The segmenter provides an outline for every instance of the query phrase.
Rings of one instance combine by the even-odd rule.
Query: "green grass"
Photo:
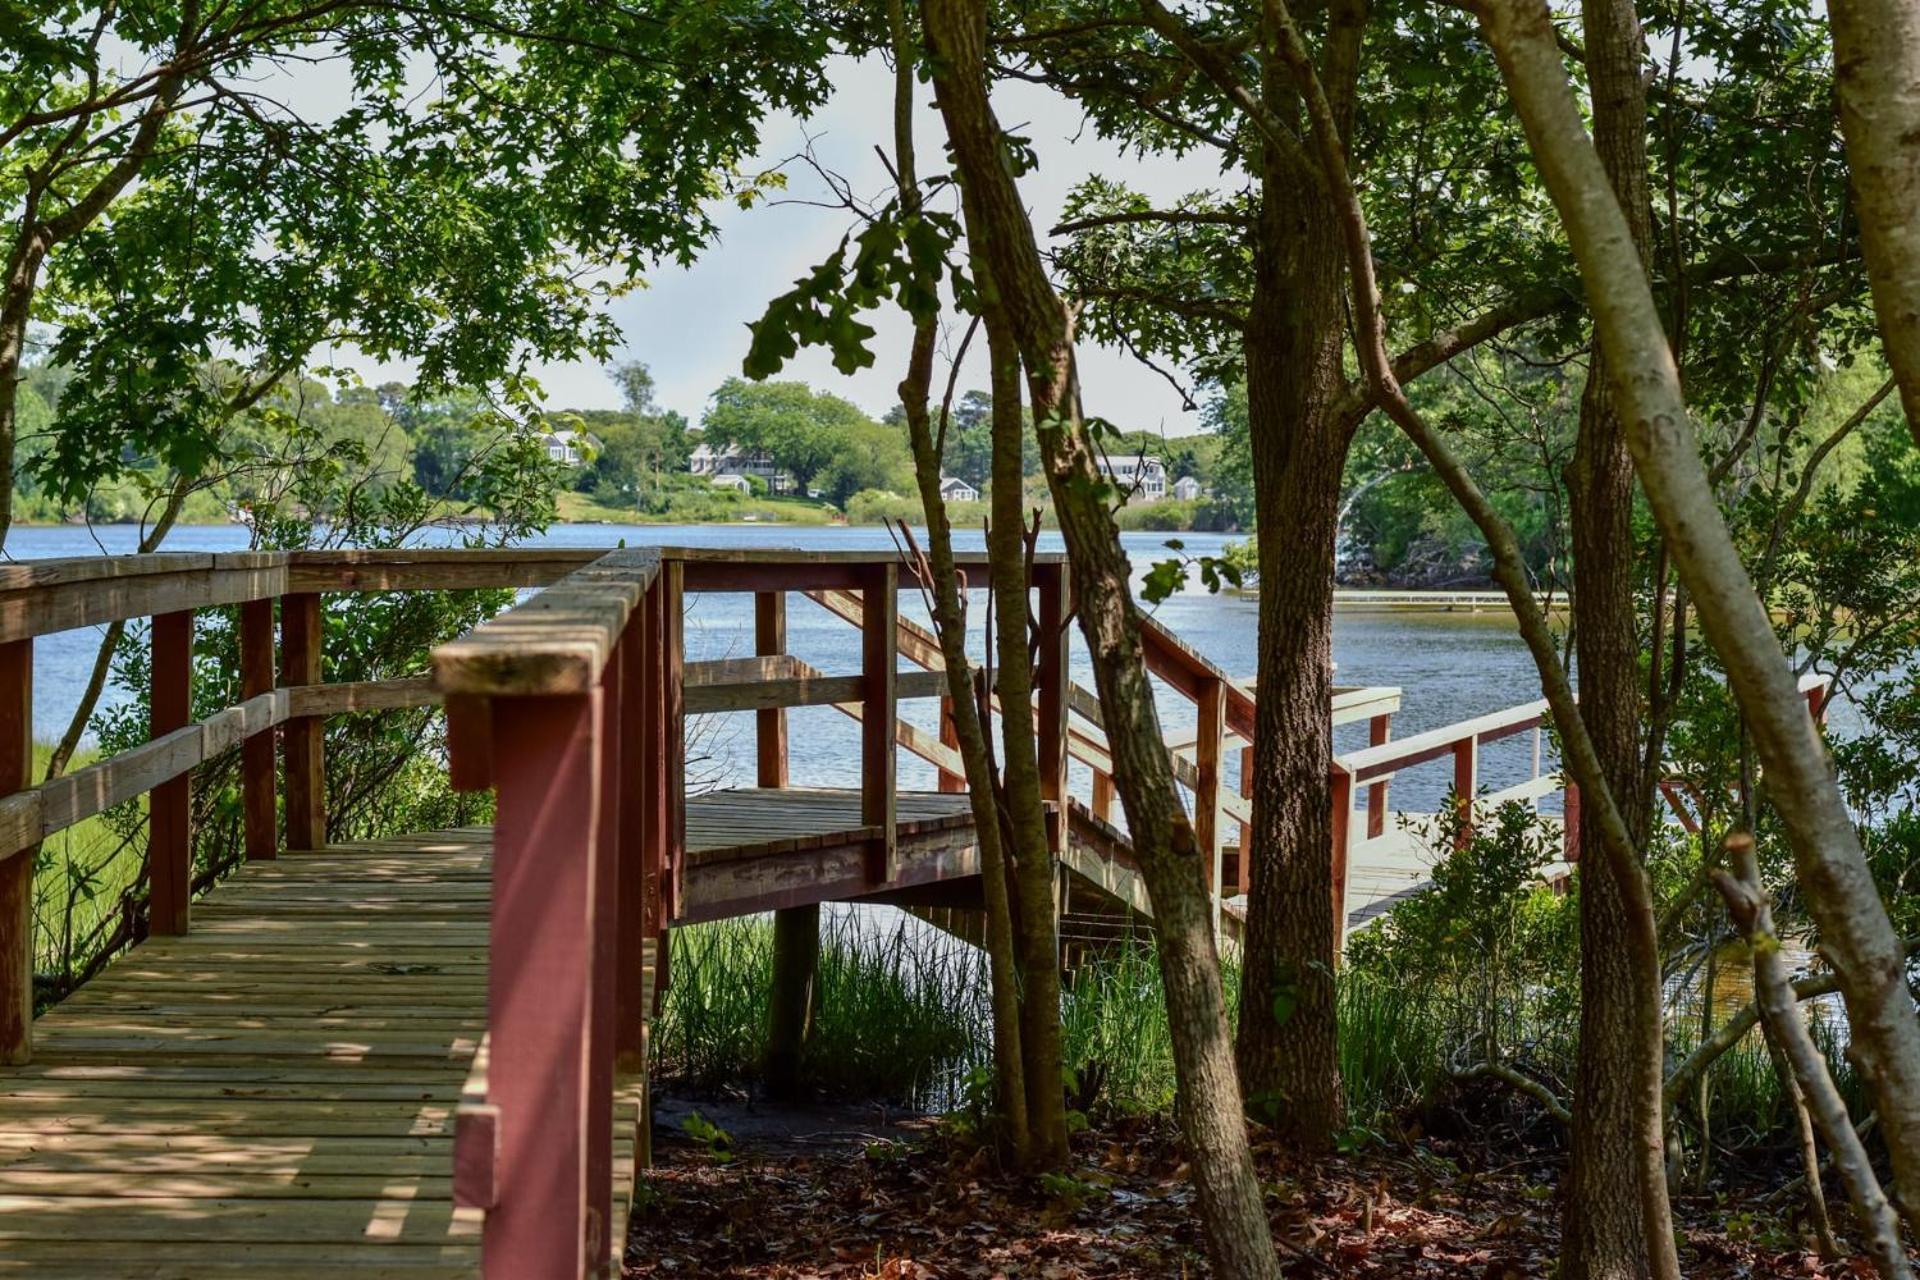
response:
[[[125,841],[103,816],[93,816],[44,840],[36,856],[34,883],[35,959],[37,972],[53,973],[81,960],[85,942],[117,915],[120,896],[137,881],[145,848],[142,838]],[[52,750],[51,744],[35,744],[33,778],[43,778]],[[79,751],[68,767],[70,773],[97,761],[98,751]]]
[[[728,523],[752,520],[769,523],[824,525],[836,514],[816,500],[782,497],[749,498],[716,488],[712,494],[671,502],[664,511],[653,512],[601,503],[586,494],[565,490],[557,495],[558,520],[569,523],[662,524],[691,523]]]

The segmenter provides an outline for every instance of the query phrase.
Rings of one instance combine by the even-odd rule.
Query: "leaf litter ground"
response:
[[[1161,1119],[1115,1119],[1075,1136],[1073,1175],[1033,1180],[1004,1174],[984,1152],[952,1139],[932,1119],[892,1115],[872,1106],[772,1108],[762,1104],[662,1097],[655,1106],[655,1167],[643,1180],[631,1227],[624,1275],[630,1280],[718,1277],[760,1280],[1098,1280],[1207,1277],[1187,1164],[1171,1125]],[[1527,1280],[1556,1274],[1563,1151],[1482,1136],[1472,1140],[1371,1144],[1365,1151],[1303,1162],[1264,1142],[1257,1152],[1274,1230],[1288,1276]],[[1802,1245],[1795,1221],[1760,1206],[1765,1187],[1755,1184],[1677,1200],[1684,1272],[1697,1280],[1870,1276],[1864,1261],[1823,1264]]]

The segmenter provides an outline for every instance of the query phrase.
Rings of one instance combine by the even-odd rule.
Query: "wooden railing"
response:
[[[487,1276],[604,1274],[618,1248],[610,1198],[614,1098],[624,1073],[644,1070],[647,998],[666,984],[663,930],[682,913],[687,856],[684,781],[685,720],[688,714],[758,712],[757,773],[763,786],[785,784],[784,708],[833,704],[860,719],[860,830],[870,833],[864,878],[869,892],[886,889],[897,873],[897,748],[902,742],[950,770],[960,767],[951,750],[897,716],[902,698],[941,696],[945,680],[930,673],[899,673],[901,561],[891,554],[645,550],[611,552],[434,653],[434,685],[445,697],[454,785],[496,789],[486,1073],[456,1117],[455,1198],[485,1211],[482,1252]],[[1040,749],[1049,800],[1065,799],[1065,566],[1045,556],[1034,567],[1041,625],[1059,644],[1045,646],[1037,678]],[[862,666],[858,675],[825,675],[785,652],[785,595],[794,591],[841,600],[857,611]],[[754,657],[688,664],[680,632],[683,596],[696,591],[755,594]],[[971,585],[986,585],[984,561],[962,556],[960,570]]]
[[[280,847],[274,746],[277,731],[284,767],[285,848],[306,849],[325,844],[326,827],[322,725],[331,715],[430,704],[439,698],[424,678],[328,685],[321,681],[321,598],[323,593],[545,585],[591,559],[595,553],[557,550],[424,551],[173,554],[43,560],[0,566],[0,795],[0,1061],[15,1065],[31,1060],[33,997],[33,853],[44,839],[122,803],[149,795],[147,866],[149,928],[156,934],[183,934],[191,928],[192,850],[190,779],[191,770],[238,746],[242,751],[244,850],[248,859],[272,858]],[[150,618],[150,741],[36,786],[31,775],[33,647],[36,639],[59,631]],[[195,612],[238,605],[242,701],[200,721],[190,721]],[[280,628],[276,677],[275,602]]]

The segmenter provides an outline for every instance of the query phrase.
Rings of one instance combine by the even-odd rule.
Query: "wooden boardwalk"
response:
[[[0,1274],[155,1280],[205,1277],[466,1276],[478,1274],[480,1211],[454,1208],[451,1189],[453,1116],[474,1071],[486,1023],[489,832],[478,829],[334,848],[248,864],[196,908],[192,934],[146,941],[37,1023],[34,1063],[0,1070]],[[623,1204],[632,1191],[636,1099],[627,1096],[616,1126],[616,1196]]]

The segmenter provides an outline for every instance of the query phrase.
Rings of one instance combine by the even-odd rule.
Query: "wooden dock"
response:
[[[614,1275],[644,1140],[648,1025],[669,974],[662,946],[669,928],[773,909],[789,924],[825,900],[891,904],[930,914],[979,908],[980,870],[964,769],[952,741],[898,716],[903,699],[946,697],[940,645],[897,612],[903,563],[887,553],[647,550],[388,551],[120,557],[0,566],[0,1275],[119,1277],[485,1276],[497,1280],[563,1280]],[[1488,797],[1475,785],[1482,744],[1541,728],[1538,703],[1395,742],[1398,689],[1335,689],[1329,718],[1370,724],[1370,747],[1333,760],[1331,876],[1340,925],[1358,927],[1422,881],[1424,865],[1389,808],[1389,786],[1402,771],[1438,763],[1463,798],[1536,802],[1561,788],[1536,755],[1533,778]],[[1033,706],[999,711],[1034,717],[1043,797],[1070,898],[1091,893],[1107,912],[1152,912],[1115,811],[1111,760],[1097,701],[1069,678],[1067,569],[1060,557],[1038,556],[1032,570],[1040,644]],[[144,876],[150,933],[74,997],[33,1017],[33,854],[43,839],[148,796]],[[329,846],[325,725],[331,717],[444,706],[451,786],[494,794],[492,827]],[[151,618],[152,740],[48,783],[30,777],[32,642],[55,630]],[[1238,934],[1241,878],[1231,834],[1245,842],[1252,806],[1224,784],[1226,752],[1251,750],[1255,694],[1149,620],[1143,630],[1147,663],[1164,688],[1197,707],[1196,728],[1168,739],[1225,938]],[[434,676],[327,683],[323,600],[327,593],[546,588],[434,653]],[[238,754],[246,863],[198,898],[190,794],[197,768]],[[785,709],[829,704],[860,721],[859,786],[835,791],[788,785]],[[757,786],[686,794],[687,718],[727,711],[756,716]],[[236,606],[242,701],[191,722],[195,610]],[[681,619],[689,591],[754,595],[753,657],[687,663]],[[785,598],[814,599],[858,635],[859,673],[828,676],[785,650]],[[904,749],[935,766],[938,792],[900,790],[896,761]],[[983,557],[959,558],[970,587],[988,586]]]

